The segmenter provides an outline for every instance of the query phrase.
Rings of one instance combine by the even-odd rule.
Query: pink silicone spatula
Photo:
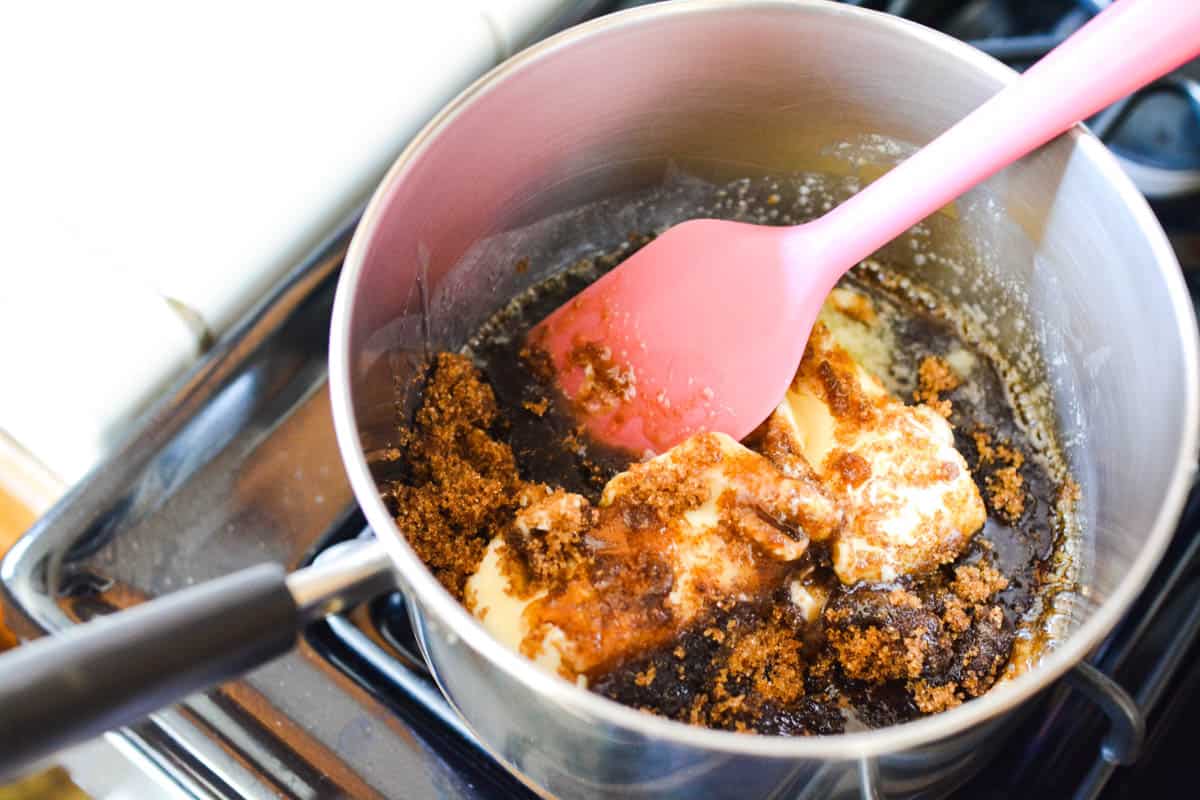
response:
[[[658,453],[700,430],[720,431],[740,439],[761,423],[784,396],[824,299],[840,277],[856,263],[983,180],[1112,102],[1147,84],[1200,53],[1200,0],[1118,0],[994,97],[897,167],[821,218],[796,227],[772,227],[718,220],[693,220],[673,227],[549,316],[532,331],[530,343],[547,351],[556,369],[559,386],[577,408],[595,439],[640,453],[648,449]]]

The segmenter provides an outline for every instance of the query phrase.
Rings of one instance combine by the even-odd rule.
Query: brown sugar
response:
[[[535,380],[544,385],[552,385],[555,375],[555,369],[549,353],[542,347],[526,345],[519,352],[519,359],[529,369]]]
[[[825,635],[841,672],[852,679],[876,685],[903,680],[918,709],[930,714],[984,692],[993,685],[1011,650],[1013,633],[1000,606],[988,604],[1008,583],[1007,579],[990,564],[958,565],[951,582],[927,585],[922,589],[861,589],[834,599],[825,613]]]
[[[926,607],[920,596],[905,589],[896,588],[891,590],[862,590],[837,599],[825,610],[826,637],[842,669],[849,677],[871,683],[880,683],[897,679],[916,679],[925,670],[927,657],[942,642],[941,620]]]
[[[985,478],[985,486],[993,509],[1001,518],[1010,523],[1016,522],[1024,511],[1025,503],[1023,480],[1016,467],[1008,466],[996,470]]]
[[[961,565],[954,569],[955,578],[951,584],[951,589],[957,597],[968,603],[976,604],[984,602],[1008,586],[1008,579],[991,565]]]
[[[649,687],[653,682],[656,676],[656,668],[653,664],[644,671],[638,674],[635,678],[635,683],[641,687]]]
[[[749,731],[765,705],[780,707],[795,703],[804,696],[806,668],[802,654],[803,646],[779,609],[774,609],[765,620],[738,628],[715,658],[716,669],[714,675],[693,701],[690,712],[693,723],[734,730]]]
[[[530,580],[529,589],[534,590],[563,581],[583,557],[583,536],[596,522],[597,512],[582,496],[557,489],[552,491],[542,486],[527,486],[518,501],[521,505],[505,535],[505,543],[520,557],[520,561],[528,571]]]
[[[995,682],[1011,652],[1011,641],[1004,633],[1006,625],[1002,609],[998,606],[977,606],[974,611],[975,625],[972,630],[975,636],[963,638],[965,646],[960,648],[958,670],[961,677],[959,686],[969,697],[977,697],[987,691]],[[1007,640],[1007,646],[997,646]]]
[[[992,445],[992,437],[988,432],[982,429],[976,429],[971,434],[976,447],[978,458],[980,465],[986,465],[992,463],[996,457],[996,451]]]
[[[954,390],[961,384],[961,380],[945,359],[933,355],[924,357],[918,369],[918,378],[921,392],[927,395],[935,395]]]
[[[914,394],[914,400],[924,403],[943,416],[948,418],[952,410],[949,401],[941,398],[941,394],[956,389],[962,381],[943,358],[931,355],[924,358],[918,367],[918,389]]]
[[[943,711],[961,704],[962,700],[956,691],[957,687],[953,682],[939,686],[934,686],[923,680],[909,682],[908,687],[913,696],[914,702],[922,712],[931,714]]]
[[[512,450],[488,433],[499,417],[495,397],[470,361],[463,356],[441,352],[436,360],[413,426],[400,432],[400,446],[407,456],[408,477],[385,486],[384,495],[392,504],[398,525],[420,557],[448,590],[461,599],[465,581],[477,568],[489,540],[509,528],[522,487]]]
[[[613,409],[636,394],[632,371],[622,368],[614,361],[612,351],[606,346],[590,341],[575,345],[567,355],[568,364],[583,370],[583,382],[574,398],[574,403],[586,412],[592,414]]]
[[[943,417],[949,419],[953,412],[953,407],[951,403],[948,399],[937,399],[926,401],[924,404]]]
[[[908,608],[915,609],[921,607],[921,601],[919,597],[905,590],[897,588],[891,591],[887,597],[888,602],[893,606],[899,608]]]
[[[970,626],[971,618],[967,612],[967,605],[958,598],[949,598],[946,602],[946,607],[941,619],[949,630],[956,634],[962,633]]]
[[[840,420],[863,423],[871,419],[871,405],[857,389],[856,374],[844,369],[839,371],[830,360],[820,360],[816,366],[816,374],[823,389],[826,402],[833,416]]]
[[[545,396],[535,401],[524,401],[522,404],[523,408],[538,417],[543,417],[549,409],[549,400]]]
[[[746,632],[738,637],[728,656],[727,667],[730,677],[749,679],[755,694],[761,700],[785,703],[792,702],[804,694],[804,666],[802,658],[802,645],[790,629],[776,621],[757,629]]]
[[[1001,443],[995,449],[995,457],[998,462],[1004,463],[1013,468],[1020,468],[1025,463],[1025,456],[1019,451],[1007,444]]]
[[[988,432],[977,428],[972,434],[978,456],[979,467],[998,465],[983,481],[989,503],[994,513],[1003,521],[1013,525],[1025,511],[1025,485],[1019,469],[1025,464],[1025,456],[1021,451],[1004,442],[996,443]]]
[[[832,469],[839,473],[848,486],[859,486],[871,476],[871,468],[869,463],[861,456],[855,453],[843,451],[833,454]]]
[[[852,678],[873,683],[879,683],[898,678],[913,678],[921,674],[923,663],[923,644],[921,639],[916,637],[903,638],[897,629],[872,626],[864,628],[831,629],[827,635],[846,674]]]

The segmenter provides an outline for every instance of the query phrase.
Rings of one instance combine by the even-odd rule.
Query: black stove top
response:
[[[314,254],[297,268],[146,417],[143,427],[104,469],[88,478],[30,532],[0,569],[18,625],[26,635],[61,629],[98,613],[265,560],[298,567],[362,533],[365,526],[341,471],[325,387],[326,338],[336,275],[355,219],[351,218]],[[192,698],[122,733],[149,763],[196,797],[328,796],[430,798],[534,797],[532,790],[480,748],[425,673],[400,595],[392,595],[310,627],[297,650],[233,683]],[[1089,662],[1028,706],[1023,722],[991,758],[980,757],[976,775],[955,794],[962,797],[1124,797],[1188,785],[1189,746],[1200,698],[1200,494],[1193,492],[1170,549],[1142,597]],[[1200,119],[1195,64],[1092,121],[1147,195],[1176,246],[1194,295],[1200,297]],[[878,0],[852,3],[900,14],[959,36],[1020,68],[1040,56],[1105,4],[1097,0]],[[590,2],[580,8],[640,6]]]

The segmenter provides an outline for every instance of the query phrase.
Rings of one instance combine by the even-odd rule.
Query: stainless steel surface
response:
[[[1190,480],[1197,444],[1196,322],[1172,252],[1144,201],[1099,143],[1079,129],[1036,152],[957,204],[958,220],[941,216],[928,224],[938,248],[971,265],[964,274],[907,257],[912,273],[942,288],[955,287],[1008,351],[1032,354],[1020,368],[1052,388],[1060,433],[1083,494],[1085,546],[1079,554],[1082,588],[1064,608],[1075,630],[1036,669],[961,707],[905,725],[832,737],[779,738],[738,735],[689,727],[621,707],[544,673],[498,644],[438,585],[409,548],[378,497],[362,452],[386,443],[394,425],[396,382],[408,378],[428,346],[457,348],[467,330],[539,271],[518,276],[507,261],[477,257],[501,235],[568,208],[657,182],[676,170],[714,179],[764,172],[848,169],[831,147],[869,135],[919,146],[982,101],[1013,75],[1009,70],[961,43],[895,19],[817,2],[699,2],[651,7],[582,26],[523,53],[468,90],[418,137],[390,172],[367,211],[347,257],[334,314],[330,382],[337,434],[352,484],[368,519],[395,559],[421,644],[443,690],[485,744],[544,787],[563,796],[859,796],[864,788],[888,798],[945,790],[963,778],[958,763],[994,745],[1006,715],[1094,648],[1132,600],[1163,551]],[[888,151],[874,143],[858,154],[876,158]]]
[[[392,563],[385,547],[373,539],[340,544],[326,551],[322,560],[287,576],[287,586],[304,620],[311,621],[333,614],[339,614],[364,601],[387,592],[394,587]]]
[[[41,520],[0,563],[0,581],[7,619],[24,639],[67,628],[92,615],[127,606],[262,561],[275,561],[293,569],[303,566],[333,536],[357,534],[365,524],[356,511],[334,438],[325,365],[335,279],[356,215],[298,266],[145,417],[141,427],[108,463],[90,475]],[[163,710],[118,735],[190,795],[203,798],[356,797],[400,796],[417,800],[489,798],[489,785],[478,775],[465,772],[458,754],[474,747],[402,716],[345,676],[346,664],[330,662],[322,648],[317,624],[293,652],[237,680]]]

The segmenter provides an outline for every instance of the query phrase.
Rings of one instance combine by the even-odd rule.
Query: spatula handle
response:
[[[1117,0],[987,102],[904,162],[815,223],[825,229],[820,239],[830,247],[822,261],[833,266],[853,265],[980,182],[1077,123],[1200,54],[1200,0]]]

